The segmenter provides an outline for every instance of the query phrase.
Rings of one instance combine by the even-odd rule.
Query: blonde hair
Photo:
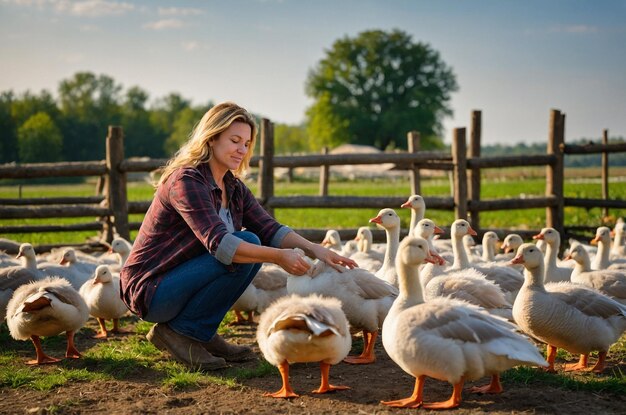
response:
[[[240,177],[246,174],[253,152],[258,128],[254,117],[245,109],[232,102],[223,102],[209,109],[194,128],[189,139],[167,163],[157,185],[163,184],[175,170],[182,167],[195,167],[210,160],[212,156],[212,152],[209,143],[213,142],[222,132],[226,130],[235,122],[242,122],[248,124],[251,128],[251,140],[248,151],[244,157],[238,169],[234,171],[235,176]]]

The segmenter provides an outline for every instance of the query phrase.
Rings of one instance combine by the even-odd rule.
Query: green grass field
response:
[[[279,221],[294,228],[345,229],[367,225],[369,219],[376,215],[379,210],[370,208],[352,209],[303,208],[299,209],[275,209],[275,215]],[[541,173],[545,170],[528,168],[524,170],[516,169],[501,170],[503,174],[496,175],[493,170],[484,175],[481,188],[481,199],[516,198],[526,196],[543,196],[545,192],[545,180]],[[367,181],[332,181],[329,185],[329,196],[381,196],[408,197],[410,193],[410,184],[407,178],[385,181],[381,180]],[[486,212],[481,214],[481,226],[486,228],[539,229],[545,225],[545,208]],[[601,184],[588,169],[575,170],[569,169],[565,185],[565,197],[601,198]],[[24,185],[21,189],[21,197],[93,196],[95,187],[92,183],[72,185]],[[80,243],[95,235],[94,231],[28,234],[6,234],[1,237],[38,244]],[[565,211],[566,226],[589,226],[596,227],[602,225],[602,208],[587,209],[567,207]],[[278,180],[275,184],[275,192],[277,196],[318,195],[319,184],[315,181],[289,183]],[[422,195],[429,197],[447,197],[451,195],[450,182],[444,177],[422,180]],[[91,222],[94,218],[83,218],[20,219],[16,220],[0,219],[0,225],[49,224],[63,224]],[[151,200],[154,189],[146,182],[133,182],[128,184],[128,197],[130,201]],[[453,211],[431,210],[426,215],[442,226],[448,226],[454,219]],[[611,198],[626,199],[626,185],[622,182],[615,182],[610,185]],[[0,198],[18,198],[20,190],[15,186],[0,186]],[[403,228],[409,226],[410,210],[392,206],[401,215]],[[617,217],[626,216],[626,211],[613,209],[606,223],[612,225]],[[140,222],[143,215],[131,215],[130,222]],[[256,193],[256,183],[250,182],[249,187]]]

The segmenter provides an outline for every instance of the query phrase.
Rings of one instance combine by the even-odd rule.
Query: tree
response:
[[[124,102],[121,109],[121,124],[124,130],[124,134],[125,156],[130,157],[134,156],[160,158],[165,156],[163,145],[165,137],[158,134],[156,128],[151,124],[150,115],[145,106],[149,96],[148,93],[139,87],[135,86],[126,91]]]
[[[22,124],[17,131],[19,160],[23,163],[44,162],[55,162],[61,160],[61,152],[63,139],[61,132],[47,113],[39,112],[31,117]]]
[[[59,88],[59,97],[61,109],[64,119],[62,128],[64,138],[64,156],[66,160],[94,160],[104,158],[105,148],[105,141],[108,125],[120,125],[120,99],[119,95],[122,88],[111,78],[105,75],[97,76],[89,72],[78,72],[70,79],[61,81]]]
[[[292,125],[276,123],[274,126],[274,134],[276,146],[276,153],[283,154],[289,153],[306,152],[310,151],[312,149],[311,144],[307,138],[306,132],[304,126],[300,125]]]
[[[165,143],[165,150],[169,158],[172,155],[190,138],[193,128],[212,105],[211,103],[206,107],[188,107],[181,110],[177,115],[173,123],[173,130],[171,134],[167,139]]]
[[[347,37],[337,40],[316,67],[309,72],[306,84],[306,93],[316,101],[307,111],[309,132],[321,134],[317,139],[332,144],[346,142],[373,145],[384,150],[389,144],[406,149],[406,132],[418,129],[424,139],[421,146],[428,149],[442,140],[434,136],[442,133],[442,119],[453,113],[449,106],[450,94],[458,89],[455,77],[452,71],[429,45],[421,42],[414,43],[410,35],[400,30],[388,32],[373,30],[362,32],[354,38]]]
[[[14,98],[12,91],[5,91],[0,94],[0,163],[5,163],[17,160],[17,138],[16,125],[12,116],[11,109]]]

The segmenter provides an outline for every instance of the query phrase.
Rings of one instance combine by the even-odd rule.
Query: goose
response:
[[[590,264],[590,259],[588,253],[580,243],[571,248],[567,257],[576,261],[576,265],[572,273],[571,278],[572,282],[584,285],[595,289],[623,304],[626,305],[626,271],[610,270],[592,270]]]
[[[100,332],[93,337],[97,339],[107,338],[108,334],[106,326],[106,320],[113,320],[113,328],[110,332],[117,333],[122,333],[119,327],[119,319],[125,315],[128,311],[127,307],[121,299],[120,294],[120,283],[119,276],[114,276],[107,265],[99,265],[96,269],[92,280],[87,282],[80,288],[79,292],[85,301],[89,309],[89,314],[97,319],[100,327]]]
[[[74,269],[78,272],[93,275],[98,265],[95,263],[89,262],[79,261],[75,250],[72,248],[67,248],[62,251],[61,256],[59,263],[60,265],[64,265],[70,269]]]
[[[541,230],[539,234],[534,235],[532,239],[545,241],[546,245],[545,258],[545,283],[554,282],[563,282],[570,281],[570,277],[572,272],[572,268],[561,267],[557,265],[557,257],[560,246],[560,233],[553,228],[548,227]]]
[[[6,318],[6,312],[7,306],[15,290],[22,285],[42,279],[43,277],[36,268],[36,264],[34,270],[23,265],[14,265],[0,269],[0,323]],[[25,249],[20,246],[20,250]],[[21,256],[19,252],[17,257]]]
[[[607,227],[604,226],[597,228],[595,238],[591,240],[591,244],[597,244],[598,250],[591,264],[591,270],[616,269],[626,269],[626,258],[612,261],[610,260],[611,240],[611,230]]]
[[[626,258],[626,246],[624,240],[626,233],[626,224],[622,219],[616,223],[613,231],[611,236],[614,238],[612,247],[611,248],[611,259]]]
[[[33,282],[23,285],[16,289],[7,307],[7,322],[11,336],[17,340],[26,340],[30,338],[34,345],[36,352],[36,359],[28,361],[28,365],[54,363],[61,360],[44,354],[40,340],[40,336],[52,336],[66,331],[67,345],[65,357],[70,358],[77,358],[81,356],[74,344],[74,333],[85,324],[89,316],[89,311],[85,302],[76,290],[66,280],[56,277],[48,277],[42,280]]]
[[[450,409],[460,405],[462,388],[465,381],[491,375],[491,382],[488,386],[475,388],[473,392],[498,393],[503,390],[499,380],[499,373],[519,364],[544,366],[548,365],[534,346],[523,336],[515,332],[515,327],[504,320],[490,315],[477,307],[459,300],[441,298],[425,303],[422,296],[418,267],[424,260],[428,260],[428,244],[423,238],[407,237],[400,244],[397,260],[397,267],[399,275],[400,293],[393,305],[383,325],[383,345],[391,359],[409,374],[415,377],[414,393],[409,398],[381,402],[387,406],[435,409]],[[441,402],[423,403],[423,388],[426,376],[446,381],[454,385],[451,399]]]
[[[452,257],[445,258],[439,255],[433,243],[433,238],[434,236],[442,234],[444,231],[435,224],[435,222],[428,218],[424,218],[418,222],[412,236],[420,237],[424,239],[428,242],[429,246],[429,252],[430,256],[434,258],[436,263],[439,265],[444,265],[449,259],[451,263]]]
[[[398,292],[397,288],[375,276],[371,272],[358,268],[350,269],[340,272],[320,261],[313,263],[307,274],[300,276],[290,276],[287,281],[287,290],[289,294],[296,294],[303,296],[314,294],[330,297],[335,297],[341,301],[342,308],[353,330],[362,331],[364,342],[362,353],[358,356],[349,356],[344,359],[345,362],[353,364],[367,364],[375,362],[374,344],[378,336],[378,332],[392,303]],[[304,260],[311,261],[303,253]]]
[[[626,329],[626,306],[592,289],[582,285],[565,282],[544,284],[544,259],[540,250],[533,244],[524,244],[518,248],[517,255],[511,262],[525,265],[525,281],[513,305],[513,316],[520,329],[530,336],[547,344],[548,371],[555,372],[554,365],[557,348],[563,348],[569,352],[582,355],[578,363],[566,365],[565,371],[586,369],[589,352],[599,351],[599,359],[591,371],[600,372],[604,369],[606,356],[611,344],[617,341]]]
[[[512,304],[516,294],[523,282],[523,276],[517,271],[509,267],[500,266],[490,263],[479,266],[471,264],[464,248],[462,240],[465,235],[476,235],[476,233],[465,219],[459,219],[454,221],[451,227],[451,231],[453,246],[454,261],[451,266],[445,268],[436,266],[433,264],[426,264],[422,271],[423,278],[428,281],[435,276],[454,271],[465,270],[472,268],[484,275],[486,279],[495,283],[504,293],[508,302]]]
[[[371,272],[375,272],[381,268],[384,257],[384,253],[372,250],[373,235],[371,231],[368,227],[362,226],[357,230],[357,234],[354,240],[352,242],[357,242],[357,252],[353,253],[350,258],[357,262],[361,268],[365,269]]]
[[[397,276],[395,268],[395,258],[399,243],[400,238],[401,224],[400,218],[394,210],[390,208],[385,208],[380,210],[377,216],[368,220],[385,230],[387,243],[382,266],[375,274],[379,278],[396,287],[398,286],[397,280]]]
[[[492,262],[496,261],[497,243],[500,241],[498,235],[493,231],[488,231],[484,233],[482,241],[482,254],[481,259],[485,262]]]
[[[320,387],[312,392],[319,394],[337,390],[350,389],[346,386],[329,384],[329,374],[330,366],[338,363],[347,356],[351,347],[351,338],[346,317],[342,310],[340,301],[334,298],[325,298],[315,295],[304,297],[293,295],[278,299],[260,315],[256,336],[259,347],[266,360],[279,369],[282,380],[282,387],[276,392],[263,395],[278,398],[287,398],[298,397],[291,387],[289,380],[289,364],[296,362],[320,362],[321,378]]]
[[[260,314],[272,303],[279,298],[287,295],[287,279],[289,274],[276,264],[264,264],[252,281],[233,305],[232,308],[235,314],[236,319],[233,324],[253,323],[254,313]],[[244,311],[248,313],[248,320],[244,319],[242,313]]]
[[[515,233],[510,233],[512,234],[507,235],[502,243],[501,248],[504,252],[501,257],[506,261],[509,261],[507,265],[512,267],[521,273],[523,273],[524,268],[523,265],[514,265],[509,262],[515,257],[517,250],[524,242],[524,241],[520,235]]]
[[[467,234],[462,237],[463,247],[467,255],[468,259],[471,263],[480,263],[484,262],[481,257],[481,254],[477,256],[474,251],[479,247],[476,247],[476,242],[471,234]]]
[[[329,229],[326,233],[321,243],[321,245],[337,253],[341,253],[343,248],[341,239],[340,235],[338,231],[333,229]]]
[[[403,203],[400,207],[403,208],[407,208],[411,209],[411,215],[409,229],[409,234],[412,234],[414,232],[419,221],[423,219],[425,215],[425,210],[426,208],[424,198],[420,195],[415,194],[410,196],[407,201]]]

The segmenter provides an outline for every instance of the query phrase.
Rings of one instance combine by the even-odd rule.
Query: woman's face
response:
[[[242,122],[233,122],[231,126],[220,134],[217,139],[210,143],[212,147],[212,157],[209,163],[214,169],[216,168],[225,173],[228,170],[236,170],[241,164],[245,156],[250,149],[252,128],[246,123]]]

